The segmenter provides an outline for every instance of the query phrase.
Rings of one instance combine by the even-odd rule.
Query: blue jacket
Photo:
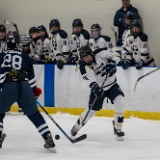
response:
[[[123,20],[122,22],[123,18],[123,17],[128,11],[133,12],[139,17],[138,12],[138,11],[134,6],[133,8],[131,4],[125,11],[123,7],[122,7],[117,11],[114,17],[114,26],[117,26],[118,28],[118,36],[119,46],[122,40],[122,35],[126,28],[123,26]]]

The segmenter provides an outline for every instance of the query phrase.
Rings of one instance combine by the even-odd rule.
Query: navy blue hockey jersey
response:
[[[0,87],[1,89],[2,85],[6,79],[6,78],[8,74],[12,69],[18,71],[22,72],[26,72],[29,84],[30,84],[31,88],[34,88],[36,85],[36,81],[33,66],[32,61],[29,56],[25,53],[19,50],[7,50],[1,53],[0,54]]]

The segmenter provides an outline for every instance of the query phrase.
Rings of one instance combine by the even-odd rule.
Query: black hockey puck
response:
[[[55,139],[58,140],[60,139],[60,136],[59,135],[55,135]]]

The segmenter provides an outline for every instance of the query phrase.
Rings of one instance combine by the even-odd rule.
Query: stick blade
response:
[[[87,138],[87,134],[84,134],[79,137],[75,139],[71,139],[71,141],[72,143],[76,143],[86,139]]]
[[[10,21],[6,20],[3,22],[6,24],[10,24],[14,25],[14,23]]]

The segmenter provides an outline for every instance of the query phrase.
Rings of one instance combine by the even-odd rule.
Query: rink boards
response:
[[[89,95],[90,91],[88,86],[85,83],[79,71],[75,73],[75,65],[66,65],[63,70],[59,70],[56,65],[34,65],[37,82],[37,86],[43,90],[43,94],[38,98],[42,105],[44,105],[49,113],[57,113],[55,112],[69,113],[75,115],[79,115],[84,109],[88,104]],[[145,119],[149,119],[160,120],[160,70],[147,76],[140,81],[137,86],[136,92],[134,92],[134,86],[138,78],[143,75],[154,69],[153,67],[145,68],[139,71],[132,67],[127,70],[123,70],[120,66],[118,68],[116,76],[117,75],[118,82],[122,89],[125,94],[125,118],[128,118],[132,116],[141,118]],[[97,112],[97,116],[103,116],[112,117],[114,113],[114,107],[109,101],[109,104],[105,98],[102,111]],[[15,103],[10,110],[15,111],[19,110],[18,109]]]

